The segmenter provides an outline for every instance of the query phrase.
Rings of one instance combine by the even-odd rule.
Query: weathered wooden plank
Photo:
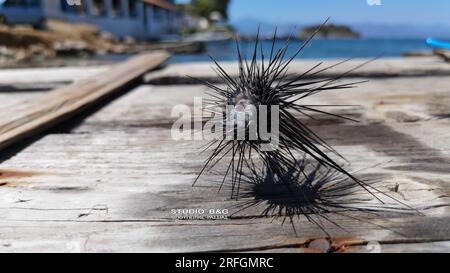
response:
[[[410,58],[384,58],[376,60],[361,67],[358,66],[368,61],[367,59],[353,59],[327,70],[322,72],[318,77],[333,77],[346,72],[346,77],[359,77],[372,78],[395,77],[411,77],[434,76],[450,76],[450,66],[436,57],[412,57]],[[210,63],[198,62],[199,63],[179,64],[174,64],[145,77],[148,82],[156,84],[167,84],[198,83],[195,81],[185,76],[189,76],[212,81],[216,81],[218,77],[212,69]],[[342,60],[329,60],[325,61],[319,60],[303,60],[301,61],[295,61],[290,64],[288,71],[293,73],[298,72],[304,72],[321,62],[323,68],[334,65]],[[229,75],[234,76],[238,75],[238,65],[234,62],[221,62],[220,65],[226,70]],[[354,70],[355,66],[360,68]]]
[[[10,111],[3,112],[0,121],[0,150],[18,141],[65,119],[79,112],[102,99],[115,93],[137,80],[146,72],[159,66],[167,59],[169,55],[163,52],[158,52],[135,57],[121,64],[115,66],[102,74],[98,74],[90,78],[74,84],[55,90],[35,99],[22,101],[16,105],[10,106]]]
[[[196,148],[188,143],[176,143],[169,140],[166,132],[156,128],[124,133],[119,131],[96,134],[50,135],[31,146],[17,156],[2,164],[2,168],[13,168],[38,172],[13,175],[2,180],[0,210],[0,230],[2,243],[10,246],[3,251],[72,251],[64,248],[73,241],[83,243],[79,251],[226,251],[254,251],[283,248],[289,246],[294,251],[308,240],[325,236],[318,228],[303,219],[296,221],[298,238],[294,234],[289,224],[282,226],[280,221],[258,217],[258,209],[245,211],[244,215],[253,215],[252,219],[242,218],[219,221],[185,221],[173,219],[169,210],[179,208],[231,208],[237,202],[228,200],[226,194],[217,195],[212,176],[207,176],[196,189],[190,186],[201,163]],[[328,225],[327,230],[337,239],[348,237],[365,241],[414,240],[446,240],[449,218],[441,218],[447,214],[445,207],[432,207],[424,211],[428,217],[375,217],[372,221],[379,226],[344,218],[334,219],[346,228],[347,232]],[[417,206],[445,205],[445,197],[438,198],[443,194],[438,186],[412,178],[404,171],[392,176],[384,176],[386,188],[399,184],[400,197]],[[356,154],[365,154],[365,166],[371,166],[371,161],[380,159],[374,155],[367,155],[367,150],[360,146],[344,154],[352,161]],[[383,173],[384,168],[371,168],[368,173]],[[406,239],[393,231],[408,235]],[[3,169],[5,176],[9,173]]]
[[[0,69],[0,85],[27,84],[59,82],[73,82],[88,78],[100,73],[105,72],[112,67],[108,66],[88,66],[86,67],[69,67],[47,68],[32,68],[10,69]]]

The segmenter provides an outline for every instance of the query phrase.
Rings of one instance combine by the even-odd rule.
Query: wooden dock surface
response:
[[[235,209],[237,203],[250,200],[229,200],[227,192],[217,193],[217,175],[210,174],[202,178],[197,187],[190,187],[207,156],[199,153],[202,142],[171,140],[170,129],[175,119],[170,116],[172,106],[179,104],[193,105],[193,96],[202,96],[207,88],[188,82],[184,76],[189,75],[212,79],[210,64],[170,65],[162,70],[147,75],[148,83],[139,86],[94,112],[73,120],[3,152],[0,157],[0,252],[141,252],[244,251],[292,252],[329,251],[364,252],[372,251],[391,252],[450,252],[450,66],[434,58],[377,60],[351,75],[350,81],[371,80],[354,89],[318,95],[308,100],[312,103],[361,105],[337,111],[358,119],[359,123],[338,121],[325,117],[309,122],[310,126],[351,162],[350,170],[358,171],[359,177],[375,177],[381,181],[379,188],[421,211],[424,215],[387,213],[361,221],[335,215],[330,216],[347,231],[328,224],[326,229],[332,236],[329,241],[322,241],[326,234],[303,218],[295,220],[296,234],[290,224],[260,216],[263,207],[254,207],[226,220],[179,220],[171,213],[171,209]],[[0,93],[2,114],[13,103],[44,94],[47,89],[83,79],[88,71],[99,74],[107,67],[93,68],[64,68],[73,72],[55,78],[53,70],[28,70],[43,87],[38,90],[27,90],[34,81],[12,70],[0,71]],[[311,61],[296,61],[290,72],[302,72],[312,65]],[[356,60],[329,73],[337,73],[360,62]],[[354,214],[356,218],[369,216]]]

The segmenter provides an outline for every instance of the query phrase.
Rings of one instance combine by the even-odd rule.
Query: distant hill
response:
[[[239,34],[245,36],[250,37],[255,36],[259,26],[260,30],[260,36],[264,38],[272,37],[276,28],[278,37],[283,37],[287,36],[291,34],[295,36],[302,28],[301,26],[294,24],[273,24],[269,22],[265,22],[257,19],[248,18],[230,23],[236,30]]]
[[[319,25],[315,25],[306,27],[301,31],[299,35],[301,39],[306,39],[312,35],[317,31],[316,37],[321,38],[360,38],[361,35],[350,28],[350,27],[342,25],[329,24],[324,26]]]
[[[359,33],[362,38],[415,38],[424,39],[428,37],[446,38],[450,38],[450,25],[427,25],[405,24],[388,24],[356,23],[354,24],[343,24],[349,26],[355,32]],[[267,37],[273,34],[276,26],[278,29],[279,37],[283,37],[292,33],[297,34],[308,25],[303,23],[297,24],[292,23],[286,24],[275,24],[270,22],[258,20],[258,19],[247,18],[242,20],[232,21],[231,23],[239,34],[250,36],[255,35],[259,25],[261,28],[261,35]]]
[[[450,26],[446,25],[426,25],[404,24],[382,24],[363,23],[352,25],[352,28],[362,34],[363,37],[372,38],[417,38],[424,39],[430,37],[450,38]]]

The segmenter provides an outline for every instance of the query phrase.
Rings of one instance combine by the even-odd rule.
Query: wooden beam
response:
[[[168,59],[169,54],[165,52],[155,52],[134,57],[122,63],[115,65],[107,71],[101,73],[82,81],[51,91],[40,97],[29,100],[19,102],[5,111],[3,110],[0,119],[0,150],[5,148],[18,141],[33,135],[61,122],[93,105],[141,79],[144,74],[150,70],[154,69],[163,64]]]

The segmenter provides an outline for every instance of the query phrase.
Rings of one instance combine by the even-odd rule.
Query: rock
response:
[[[93,52],[87,43],[83,41],[79,41],[67,40],[66,41],[58,42],[53,45],[53,49],[55,50],[57,55],[78,55],[84,53],[93,53]]]
[[[123,42],[126,44],[134,44],[136,43],[136,39],[135,38],[130,36],[127,36],[123,38]]]
[[[407,57],[429,57],[434,55],[435,54],[431,51],[407,51],[402,54],[402,56]]]
[[[14,57],[14,52],[10,49],[5,46],[0,46],[0,56],[10,58]]]
[[[109,53],[120,54],[125,52],[125,46],[119,43],[117,38],[108,33],[101,32],[97,27],[87,24],[74,24],[58,20],[49,20],[46,24],[46,30],[37,30],[30,27],[16,27],[0,26],[0,56],[17,61],[30,60],[33,58],[53,58],[57,56],[83,56],[98,53],[107,54]]]
[[[434,54],[437,56],[441,58],[447,62],[450,62],[450,51],[448,50],[436,50],[435,49]]]
[[[316,37],[323,38],[360,38],[361,35],[357,32],[353,31],[350,27],[342,25],[338,25],[331,24],[323,26],[319,25],[316,25],[304,28],[302,32],[300,34],[300,38],[303,39],[307,39],[317,31],[317,29],[321,28],[319,32],[316,35]]]
[[[108,32],[101,32],[99,36],[102,39],[106,41],[114,42],[118,42],[119,40],[112,34]]]

